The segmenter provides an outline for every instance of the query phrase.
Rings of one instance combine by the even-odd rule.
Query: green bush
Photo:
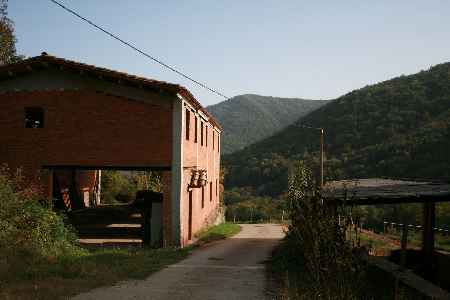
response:
[[[157,192],[161,192],[162,187],[161,176],[158,172],[146,171],[126,171],[109,170],[105,171],[102,171],[102,194],[101,204],[113,204],[128,203],[135,200],[136,192],[139,190],[148,190]]]
[[[45,261],[50,262],[58,259],[62,256],[84,251],[75,245],[76,237],[73,230],[65,224],[63,216],[53,211],[51,206],[47,202],[42,200],[42,194],[39,187],[25,182],[22,176],[11,176],[8,169],[4,167],[0,171],[0,279],[7,279],[9,272],[21,272],[25,276],[29,275],[39,263]]]
[[[347,217],[344,209],[327,204],[313,180],[311,171],[300,162],[292,170],[289,183],[290,217],[291,221],[285,242],[285,249],[283,253],[283,260],[287,270],[288,285],[290,290],[291,299],[361,299],[363,289],[365,266],[357,255],[354,255],[351,243],[345,239],[345,233]],[[338,212],[340,213],[343,226],[339,223]]]

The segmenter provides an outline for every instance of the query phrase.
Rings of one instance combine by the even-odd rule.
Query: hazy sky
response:
[[[250,93],[273,96],[324,99],[334,98],[355,89],[403,74],[410,74],[440,63],[450,61],[450,1],[415,0],[357,1],[260,1],[209,0],[199,1],[77,0],[59,0],[65,4],[167,63],[231,97],[239,94]],[[47,0],[9,0],[9,16],[15,23],[18,52],[27,56],[37,56],[44,50],[53,55],[156,79],[182,84],[192,91],[202,104],[209,105],[224,100],[207,92],[127,48],[69,14]]]

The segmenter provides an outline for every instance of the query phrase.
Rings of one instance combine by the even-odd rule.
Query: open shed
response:
[[[164,185],[161,216],[164,245],[182,245],[191,243],[196,232],[214,222],[220,213],[219,193],[220,155],[220,143],[221,127],[186,88],[179,85],[141,77],[57,57],[42,53],[42,55],[0,67],[0,160],[0,164],[6,163],[14,172],[18,167],[29,181],[40,183],[51,201],[56,197],[83,198],[74,205],[80,208],[86,207],[91,193],[99,194],[99,170],[111,169],[122,170],[156,170],[161,172]]]
[[[372,178],[370,179],[362,179],[335,181],[327,182],[324,193],[327,200],[350,206],[387,204],[392,205],[406,203],[421,203],[423,206],[423,218],[422,245],[423,261],[425,269],[431,270],[435,239],[434,240],[435,222],[435,206],[437,202],[450,202],[450,184],[445,182],[429,181],[395,180],[393,179]]]

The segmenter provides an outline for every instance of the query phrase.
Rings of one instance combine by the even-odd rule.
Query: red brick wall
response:
[[[192,171],[196,165],[198,169],[206,169],[208,176],[208,182],[204,189],[204,206],[202,207],[202,188],[194,188],[193,193],[192,214],[193,218],[192,223],[192,229],[193,235],[213,222],[217,216],[219,205],[219,188],[217,197],[215,191],[216,179],[219,179],[220,164],[220,154],[217,147],[217,132],[215,133],[216,139],[213,150],[213,126],[209,123],[204,121],[203,130],[203,147],[201,144],[201,120],[198,116],[197,135],[197,143],[195,143],[195,116],[192,111],[190,114],[190,127],[189,140],[186,139],[186,121],[183,122],[183,178],[181,214],[181,241],[183,246],[189,243],[188,237],[189,215],[189,198],[188,185],[190,182]],[[210,184],[212,181],[212,199],[210,199]],[[182,112],[186,115],[186,109]]]
[[[0,93],[0,163],[8,163],[11,168],[23,167],[25,175],[33,175],[40,170],[42,165],[138,166],[171,166],[172,116],[170,105],[157,105],[144,103],[93,91],[44,91]],[[44,128],[24,128],[24,107],[44,107],[45,114]],[[42,182],[47,183],[45,177]]]
[[[42,165],[61,165],[130,167],[135,166],[172,166],[172,107],[170,103],[159,105],[139,102],[98,92],[83,90],[81,91],[55,91],[13,92],[0,94],[0,163],[8,163],[12,169],[23,167],[25,175],[33,175],[42,170]],[[219,206],[219,195],[216,195],[216,181],[219,177],[220,165],[220,154],[218,150],[218,137],[216,132],[215,144],[213,150],[213,126],[204,121],[204,143],[201,147],[200,119],[198,115],[197,142],[195,144],[195,112],[191,113],[189,140],[186,140],[185,121],[182,125],[183,146],[183,181],[181,203],[181,245],[188,245],[188,222],[189,208],[188,185],[190,181],[192,168],[208,169],[208,182],[205,188],[204,208],[201,204],[201,189],[193,189],[192,223],[193,235],[215,219]],[[170,172],[164,172],[163,176],[164,188],[163,221],[164,240],[167,245],[171,240],[171,177]],[[45,112],[44,129],[24,128],[24,107],[43,107]],[[45,185],[49,183],[47,172],[41,172],[43,176],[42,181]],[[212,185],[212,201],[210,201],[210,181]],[[206,126],[208,126],[208,143],[206,144]]]

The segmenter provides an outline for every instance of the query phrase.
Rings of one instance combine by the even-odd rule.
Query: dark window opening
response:
[[[204,186],[202,186],[202,194],[201,203],[201,207],[204,208],[204,195],[205,197],[204,192]]]
[[[25,110],[25,128],[43,128],[44,126],[44,109],[40,107],[26,107]]]
[[[196,115],[195,118],[195,133],[194,142],[197,143],[198,137],[197,139],[198,133],[198,119]]]
[[[212,201],[213,195],[212,188],[212,184],[213,184],[211,180],[209,189],[210,191],[210,203]]]
[[[201,120],[201,129],[200,127],[201,135],[201,146],[203,146],[203,123]]]
[[[186,140],[189,140],[190,132],[190,112],[187,108],[186,111],[186,117],[185,115],[186,119]]]

